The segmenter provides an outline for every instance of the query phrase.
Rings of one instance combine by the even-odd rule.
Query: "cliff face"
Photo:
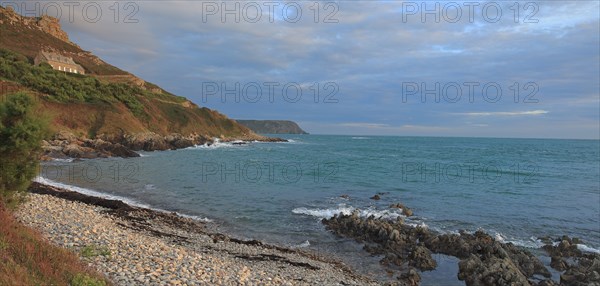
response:
[[[36,17],[23,17],[14,12],[10,7],[5,9],[5,8],[0,7],[3,11],[2,10],[3,17],[0,18],[0,24],[4,24],[4,22],[10,25],[21,25],[27,28],[33,29],[37,29],[70,44],[74,44],[70,42],[67,33],[63,31],[61,27],[58,19],[43,15],[45,16],[34,18]]]
[[[204,107],[200,107],[185,98],[174,95],[157,86],[109,64],[89,52],[70,42],[68,36],[61,28],[57,19],[50,17],[24,17],[0,6],[0,96],[17,91],[24,91],[38,99],[40,111],[51,117],[51,125],[55,132],[64,131],[74,134],[78,138],[100,138],[121,143],[125,137],[141,134],[154,138],[154,134],[162,137],[177,134],[187,137],[253,140],[262,140],[266,139],[216,111]],[[86,69],[86,75],[74,75],[52,70],[48,67],[33,65],[33,59],[41,50],[52,51],[71,58]]]
[[[292,121],[280,120],[235,120],[240,124],[250,129],[256,133],[263,134],[309,134],[301,129],[296,123]]]

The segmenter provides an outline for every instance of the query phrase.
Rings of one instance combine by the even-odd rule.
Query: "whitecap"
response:
[[[316,217],[320,219],[327,218],[331,218],[335,215],[340,214],[347,215],[351,215],[355,210],[358,211],[358,215],[361,217],[368,217],[373,216],[378,219],[395,219],[401,216],[404,217],[401,213],[397,212],[395,209],[391,210],[378,210],[373,208],[363,209],[358,209],[344,204],[340,204],[335,208],[321,209],[319,208],[311,209],[304,207],[296,208],[292,210],[292,213],[297,214],[301,214]]]
[[[597,248],[590,247],[584,244],[576,244],[578,249],[584,252],[589,252],[593,253],[600,254],[600,249],[595,249]]]
[[[210,149],[231,148],[239,148],[240,144],[245,145],[242,143],[248,143],[246,142],[241,140],[237,140],[228,142],[221,142],[219,138],[214,138],[212,143],[208,143],[200,145],[197,145],[190,147],[184,149]]]
[[[64,159],[56,158],[52,158],[52,161],[59,162],[64,162],[69,163],[74,161],[74,158],[68,158]]]
[[[293,248],[305,248],[310,246],[312,244],[310,244],[309,240],[304,241],[303,243],[296,245],[293,246]]]

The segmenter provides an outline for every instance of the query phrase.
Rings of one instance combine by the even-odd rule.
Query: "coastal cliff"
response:
[[[256,133],[263,134],[309,134],[301,128],[298,124],[292,121],[284,120],[235,120],[240,124],[250,129]]]
[[[193,145],[209,143],[215,138],[223,141],[232,140],[249,140],[268,141],[273,139],[258,135],[251,130],[215,110],[199,106],[184,97],[172,94],[158,86],[109,64],[70,41],[67,33],[63,31],[57,19],[48,16],[38,17],[27,17],[19,15],[12,10],[0,6],[0,30],[2,34],[0,41],[0,98],[15,92],[24,92],[34,97],[38,104],[39,112],[48,115],[52,132],[54,136],[46,139],[45,149],[47,155],[56,154],[59,148],[63,154],[81,155],[80,151],[90,153],[86,148],[91,148],[101,156],[129,156],[134,154],[124,149],[139,150],[163,150],[189,147]],[[85,75],[56,70],[47,64],[34,65],[34,59],[42,50],[68,58],[85,69]],[[63,150],[70,145],[76,151]]]

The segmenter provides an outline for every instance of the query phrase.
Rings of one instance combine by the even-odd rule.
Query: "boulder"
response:
[[[71,142],[75,142],[77,141],[77,137],[71,133],[66,131],[60,131],[54,135],[53,138],[55,140]]]
[[[431,253],[428,249],[422,246],[417,246],[412,252],[409,257],[410,259],[410,265],[415,267],[421,270],[434,270],[437,266],[437,262],[432,258]]]
[[[516,265],[508,258],[500,259],[502,258],[493,257],[482,259],[478,256],[472,253],[468,258],[464,259],[459,262],[459,272],[458,276],[459,280],[464,280],[467,286],[475,286],[494,285],[501,286],[524,285],[530,285],[526,277],[521,273]]]

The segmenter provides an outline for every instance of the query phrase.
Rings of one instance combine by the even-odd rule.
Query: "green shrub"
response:
[[[97,279],[84,274],[76,274],[71,281],[71,285],[74,286],[106,286],[106,282],[102,280]]]
[[[93,77],[77,74],[66,73],[54,70],[48,65],[42,64],[38,66],[31,65],[26,58],[4,49],[0,49],[0,78],[4,78],[8,80],[14,81],[36,91],[50,95],[50,99],[54,101],[66,103],[71,102],[86,102],[90,103],[119,101],[123,103],[131,110],[133,114],[139,117],[144,117],[146,114],[143,104],[139,101],[138,96],[150,93],[138,87],[122,83],[103,83]]]
[[[5,238],[0,237],[0,251],[7,249],[9,245]]]
[[[110,250],[106,247],[102,247],[94,245],[86,245],[81,251],[81,255],[86,258],[100,256],[110,256]]]
[[[6,97],[6,100],[0,103],[0,198],[11,207],[23,198],[20,195],[24,193],[37,173],[42,139],[47,136],[48,132],[47,124],[39,115],[34,112],[35,103],[31,97],[25,93],[20,92]]]

